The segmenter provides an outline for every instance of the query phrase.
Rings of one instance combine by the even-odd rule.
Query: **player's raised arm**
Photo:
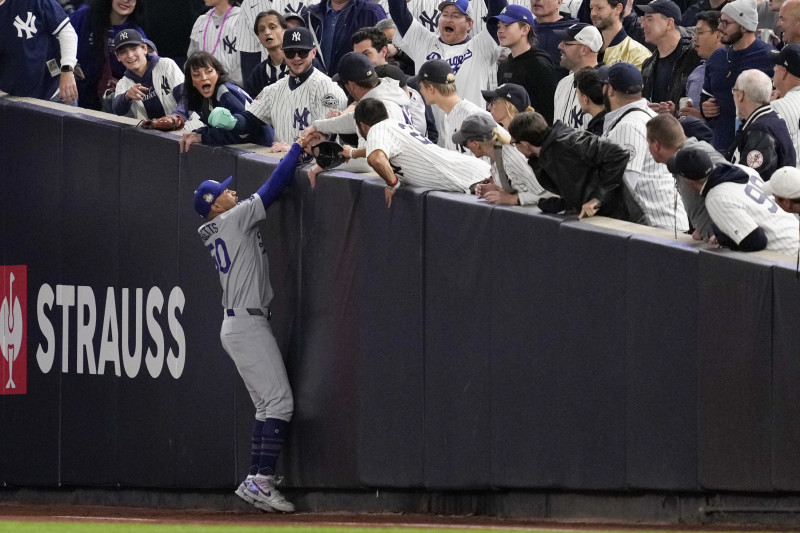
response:
[[[291,147],[289,151],[281,160],[269,178],[261,187],[257,192],[263,203],[265,210],[280,195],[294,175],[299,159],[302,153],[302,148],[300,142],[295,142]]]
[[[389,14],[401,36],[405,35],[413,21],[413,17],[407,6],[407,0],[388,0]]]

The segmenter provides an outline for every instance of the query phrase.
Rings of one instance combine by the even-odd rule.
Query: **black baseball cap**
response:
[[[497,98],[502,98],[507,100],[512,103],[519,112],[523,112],[531,105],[530,98],[526,90],[520,85],[510,83],[506,83],[493,90],[480,90],[485,101],[490,102]]]
[[[324,141],[311,147],[312,154],[315,158],[317,164],[324,169],[328,170],[336,167],[347,161],[343,156],[339,155],[343,148],[340,144],[332,141]]]
[[[118,32],[113,41],[113,47],[114,51],[118,50],[120,47],[128,45],[138,45],[145,44],[143,38],[139,32],[133,29],[125,29]]]
[[[378,77],[374,67],[370,60],[363,54],[354,52],[349,52],[341,57],[338,67],[338,73],[339,79],[343,82],[361,82],[376,78]]]
[[[291,29],[287,29],[284,34],[282,48],[284,50],[310,50],[315,48],[314,38],[310,30],[304,27],[296,27]]]
[[[679,150],[667,160],[666,164],[669,172],[676,176],[695,181],[705,179],[714,168],[714,164],[706,150],[699,147],[690,146]]]
[[[306,27],[306,25],[305,21],[300,14],[288,14],[284,16],[284,20],[288,21],[292,20],[298,22],[302,27]]]
[[[399,67],[391,64],[386,64],[384,65],[375,66],[375,71],[380,78],[391,78],[397,80],[399,83],[400,87],[406,87],[409,76],[404,73]]]
[[[785,68],[792,76],[800,77],[800,44],[796,43],[786,44],[780,51],[771,50],[770,54],[770,58],[775,65],[779,65]]]
[[[615,91],[628,94],[633,94],[641,92],[643,85],[643,81],[641,72],[635,65],[625,62],[619,62],[609,66],[605,65],[598,68],[597,73],[598,79],[603,83],[609,84]]]
[[[489,113],[482,112],[468,116],[463,120],[459,130],[452,134],[452,141],[457,145],[462,145],[470,140],[485,141],[492,138],[494,130],[498,125]]]
[[[676,26],[679,25],[682,19],[682,13],[680,8],[676,3],[671,0],[653,0],[647,4],[635,6],[641,13],[658,13],[674,20]]]
[[[448,84],[455,83],[455,76],[449,63],[440,59],[426,61],[419,69],[415,78],[419,81],[425,81],[433,83]]]

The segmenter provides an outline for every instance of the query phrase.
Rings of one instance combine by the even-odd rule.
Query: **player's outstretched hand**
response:
[[[385,198],[387,203],[387,207],[391,209],[392,198],[396,192],[396,189],[391,188],[386,186],[385,191]]]
[[[189,133],[183,134],[179,143],[181,154],[189,151],[192,144],[201,142],[202,138],[200,134],[192,132],[193,133]]]
[[[237,121],[231,114],[229,110],[223,107],[214,108],[209,115],[208,122],[210,126],[227,130],[232,130],[236,125]]]
[[[288,152],[291,147],[288,143],[282,142],[274,142],[268,151],[271,153],[284,152]]]
[[[579,215],[579,219],[595,216],[598,211],[600,206],[600,201],[596,199],[591,199],[583,205],[581,211]]]
[[[308,172],[307,175],[309,179],[311,187],[315,189],[316,183],[316,179],[317,175],[323,171],[322,167],[316,164],[314,164]]]

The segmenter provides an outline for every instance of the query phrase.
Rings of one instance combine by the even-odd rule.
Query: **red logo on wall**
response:
[[[0,266],[0,354],[4,357],[0,361],[0,395],[27,394],[27,326],[26,322],[27,312],[27,265],[16,265],[14,266]]]

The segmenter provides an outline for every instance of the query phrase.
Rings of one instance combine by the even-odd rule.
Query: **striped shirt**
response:
[[[525,156],[511,144],[502,146],[501,150],[504,170],[510,184],[517,192],[520,205],[529,205],[536,206],[540,198],[554,196],[540,185],[534,173]],[[495,184],[502,187],[496,160],[491,167],[492,176]]]
[[[268,57],[268,53],[266,49],[262,47],[258,39],[253,30],[255,23],[256,16],[261,12],[270,10],[274,10],[284,15],[299,14],[304,7],[308,7],[319,3],[319,0],[246,0],[241,4],[242,22],[239,26],[240,51],[261,53],[263,61]]]
[[[419,21],[427,30],[438,35],[438,22],[440,15],[439,6],[442,0],[410,0],[408,3],[408,8],[414,19]],[[488,12],[485,0],[473,0],[470,2],[472,11],[473,27],[470,32],[470,36],[475,36],[486,28],[484,19]],[[509,0],[508,5],[513,4],[520,5],[530,8],[530,4],[529,0]],[[389,14],[388,0],[372,0],[383,7],[384,11]]]
[[[305,129],[316,120],[324,119],[331,110],[344,110],[347,105],[346,97],[342,89],[326,75],[312,67],[312,69],[299,77],[290,76],[282,78],[275,84],[265,87],[252,103],[248,105],[247,110],[262,121],[273,126],[275,132],[274,141],[290,143]]]
[[[452,136],[460,129],[463,122],[468,116],[483,113],[491,117],[491,115],[484,109],[463,98],[459,103],[454,106],[449,113],[442,113],[441,119],[441,123],[437,124],[437,128],[439,133],[439,140],[438,144],[446,149],[458,151],[462,153],[468,153],[466,149],[456,144],[452,140]]]
[[[650,153],[646,137],[646,124],[656,113],[648,108],[646,100],[643,98],[608,113],[605,119],[603,136],[628,150],[630,157],[624,175],[626,184],[633,193],[644,212],[647,225],[681,231],[689,230],[688,219],[682,201],[678,196],[674,177],[669,172],[666,165],[656,162]]]
[[[558,83],[555,93],[554,108],[554,121],[559,120],[566,125],[579,130],[585,129],[592,117],[587,113],[582,110],[579,103],[577,89],[573,86],[574,78],[574,73],[570,73]]]
[[[439,190],[468,193],[471,185],[491,177],[490,165],[483,160],[437,146],[410,126],[387,118],[371,127],[367,136],[366,152],[368,156],[376,150],[382,150],[386,155],[397,177],[405,184]]]
[[[239,52],[240,32],[239,26],[241,17],[240,7],[232,6],[228,12],[221,15],[217,14],[215,9],[211,9],[196,20],[190,34],[190,42],[186,57],[191,57],[195,52],[202,51],[210,53],[220,62],[227,73],[229,80],[240,86],[244,86],[244,76],[242,72]]]
[[[782,117],[785,121],[797,155],[797,167],[800,168],[800,86],[793,88],[789,91],[783,97],[771,102],[772,109]]]

